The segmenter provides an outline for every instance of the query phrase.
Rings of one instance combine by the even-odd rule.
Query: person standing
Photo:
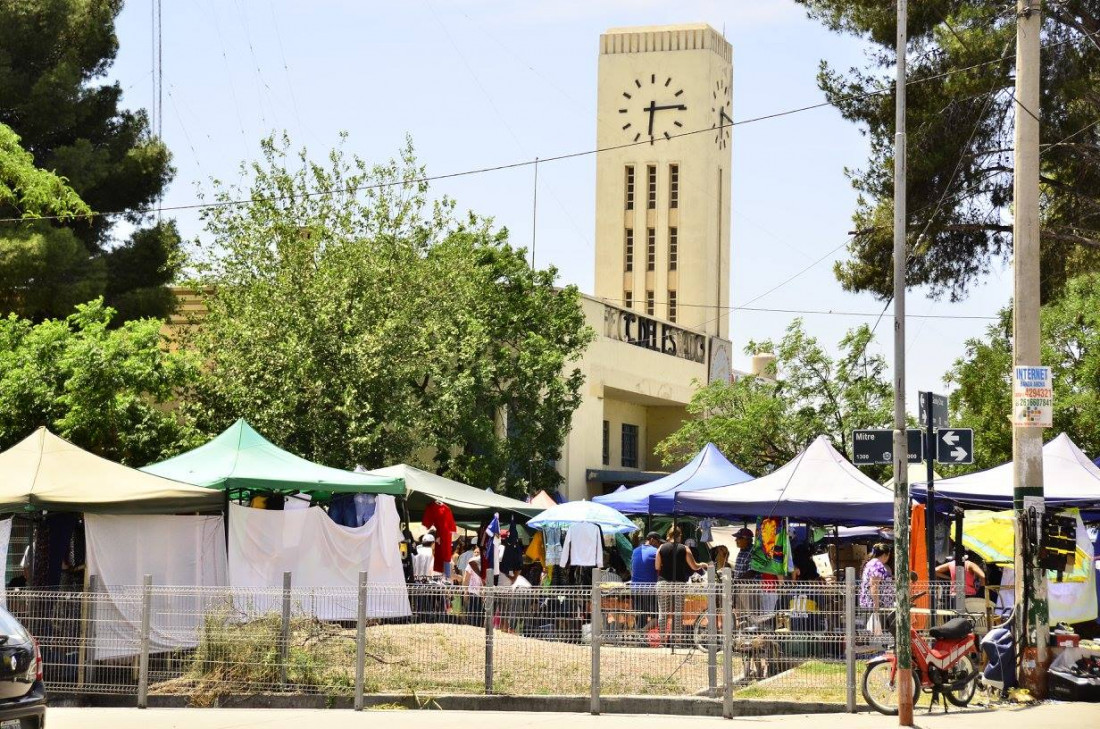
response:
[[[656,564],[657,552],[662,543],[659,533],[650,531],[645,541],[633,550],[631,562],[631,580],[632,606],[638,620],[638,625],[644,630],[648,631],[656,618],[657,608],[657,597],[656,593],[657,573]]]
[[[683,624],[683,612],[686,584],[694,572],[706,568],[708,563],[697,563],[688,548],[681,543],[682,531],[674,526],[667,532],[667,541],[658,548],[655,563],[658,578],[657,587],[659,631],[669,636],[669,645],[684,644],[686,640],[685,626]],[[666,628],[668,619],[672,619],[672,627]]]
[[[892,551],[890,546],[884,543],[876,543],[872,548],[872,554],[864,566],[861,577],[859,601],[860,607],[871,611],[868,621],[868,629],[875,635],[881,635],[884,629],[882,612],[894,606],[895,594],[893,578],[888,565]]]
[[[985,573],[979,565],[969,559],[969,555],[964,555],[964,562],[965,567],[964,580],[965,597],[980,597],[983,584],[987,581]],[[950,594],[953,598],[956,594],[956,565],[954,559],[936,567],[936,577],[950,579]]]

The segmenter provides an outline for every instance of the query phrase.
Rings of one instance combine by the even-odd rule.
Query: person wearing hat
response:
[[[737,580],[751,578],[753,574],[750,568],[753,536],[752,531],[744,527],[734,533],[735,544],[738,550],[733,567],[733,579]]]
[[[414,579],[421,580],[431,576],[433,572],[435,540],[433,533],[427,533],[421,538],[420,543],[413,558],[413,573]]]
[[[657,580],[656,559],[657,551],[662,542],[659,533],[652,531],[647,534],[645,541],[633,550],[631,564],[631,580],[632,606],[636,616],[636,626],[648,631],[656,618],[657,608],[656,585]]]

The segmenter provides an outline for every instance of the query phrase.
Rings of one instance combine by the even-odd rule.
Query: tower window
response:
[[[626,290],[623,297],[624,303],[625,308],[629,309],[633,307],[633,300],[632,291]]]
[[[670,271],[677,270],[678,260],[678,227],[669,227],[668,264]]]
[[[622,424],[621,439],[621,466],[628,468],[638,468],[638,425]]]
[[[656,209],[657,199],[657,169],[655,165],[647,165],[647,209]]]
[[[633,271],[634,247],[634,240],[633,229],[629,228],[625,230],[624,253],[624,268],[627,273]]]
[[[647,248],[646,271],[655,271],[656,245],[656,236],[654,228],[647,228]]]
[[[668,293],[668,318],[670,322],[676,322],[677,318],[677,292],[670,290]]]
[[[625,209],[629,211],[634,209],[635,190],[635,173],[633,164],[625,167]]]
[[[646,290],[646,298],[645,307],[647,315],[653,315],[655,311],[655,307],[654,292],[651,290]]]
[[[602,464],[606,466],[610,464],[609,435],[609,421],[605,420],[603,421],[602,440]]]
[[[678,208],[679,186],[679,173],[678,164],[671,164],[669,167],[669,208],[674,209]]]

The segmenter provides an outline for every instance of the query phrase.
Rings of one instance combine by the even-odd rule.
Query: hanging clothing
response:
[[[482,545],[481,549],[483,558],[481,563],[483,579],[488,570],[498,571],[499,567],[499,549],[497,549],[499,542],[500,527],[499,520],[499,514],[495,514],[486,527],[482,535]]]
[[[354,495],[353,502],[355,510],[357,526],[365,525],[374,515],[376,507],[376,494],[359,493]]]
[[[546,559],[547,559],[544,536],[542,530],[537,530],[533,536],[524,554],[533,562],[538,562],[543,565],[547,564]]]
[[[598,525],[585,522],[579,522],[569,526],[558,564],[562,566],[570,566],[603,567],[603,551],[602,532]]]
[[[562,531],[560,527],[554,526],[547,526],[542,529],[545,541],[545,565],[560,565],[562,549]]]
[[[422,524],[425,529],[435,528],[436,548],[434,566],[434,570],[440,574],[444,573],[444,562],[449,561],[452,554],[452,539],[457,530],[457,526],[449,506],[438,501],[432,501],[425,509],[422,519]]]
[[[757,519],[751,562],[752,570],[759,573],[785,576],[789,571],[788,553],[789,549],[786,519],[769,517]]]
[[[504,573],[517,572],[521,570],[523,566],[523,553],[515,518],[514,514],[510,521],[509,531],[502,541],[503,551],[500,564],[500,571]]]
[[[699,525],[700,537],[700,541],[709,543],[713,541],[712,530],[715,520],[708,518],[700,519]]]
[[[335,496],[330,500],[328,510],[328,515],[332,521],[339,525],[351,528],[356,528],[361,525],[358,522],[353,494],[342,494]]]

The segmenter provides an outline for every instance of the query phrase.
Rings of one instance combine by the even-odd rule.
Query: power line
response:
[[[535,165],[535,159],[515,162],[405,180],[376,183],[352,187],[314,191],[296,195],[286,195],[252,198],[244,198],[128,211],[137,214],[146,214],[158,211],[177,211],[226,207],[261,202],[275,202],[283,200],[352,193],[412,184],[417,184],[510,170]],[[741,126],[783,117],[833,105],[837,102],[854,100],[892,93],[893,87],[887,87],[778,112],[734,121],[718,128]],[[580,158],[655,143],[649,139],[539,158],[539,162],[543,164]],[[907,81],[906,86],[917,85],[1012,59],[1011,54],[961,68]],[[84,219],[121,214],[125,211],[96,212],[75,216],[40,216],[35,220]],[[715,131],[714,126],[668,135],[666,141]],[[20,223],[26,218],[0,218],[0,223]],[[1043,46],[1049,48],[1074,42],[1073,40],[1065,40]],[[215,28],[220,39],[220,28],[215,17]],[[1091,34],[1082,34],[1090,37],[1100,36],[1099,32]],[[223,42],[222,55],[228,64]]]

